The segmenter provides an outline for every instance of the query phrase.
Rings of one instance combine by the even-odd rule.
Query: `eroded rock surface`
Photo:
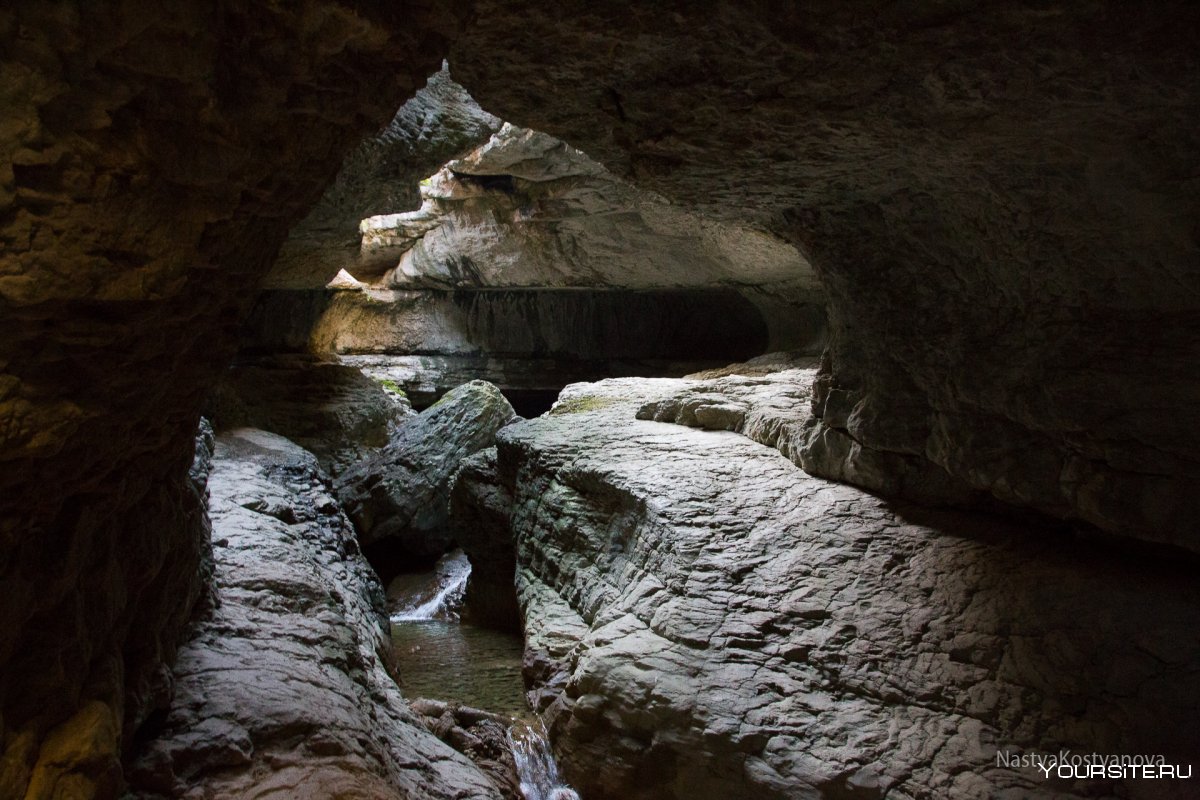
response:
[[[303,356],[290,355],[241,360],[230,368],[213,391],[206,405],[206,413],[220,429],[251,427],[276,433],[297,443],[317,456],[323,469],[335,475],[386,444],[390,434],[401,421],[414,413],[407,400],[350,366]]]
[[[324,287],[341,269],[360,279],[372,280],[395,266],[399,253],[390,259],[376,252],[365,259],[360,248],[359,222],[364,218],[417,208],[421,203],[417,183],[450,159],[484,141],[502,125],[501,121],[480,108],[465,90],[452,80],[445,65],[397,111],[393,119],[380,133],[362,142],[343,162],[337,176],[308,216],[294,227],[266,279],[265,286],[275,289],[306,289]]]
[[[214,535],[216,607],[193,627],[174,668],[175,693],[168,712],[144,732],[128,775],[137,798],[395,798],[499,798],[503,795],[475,765],[428,732],[420,717],[409,709],[385,667],[388,644],[381,586],[359,551],[352,530],[314,456],[285,439],[263,431],[241,429],[220,436],[209,484]]]
[[[515,418],[514,410],[497,388],[483,381],[472,381],[448,393],[435,405],[402,424],[382,451],[349,469],[338,479],[338,494],[349,517],[353,520],[361,542],[367,549],[383,547],[418,560],[435,558],[445,552],[452,540],[448,524],[448,501],[454,474],[463,458],[493,445],[496,432]]]
[[[711,796],[732,798],[1081,796],[1186,797],[1189,787],[1178,782],[1047,783],[1037,770],[997,767],[996,751],[1155,753],[1186,764],[1200,746],[1197,732],[1200,593],[1189,568],[1086,540],[982,517],[893,506],[856,488],[809,477],[775,450],[739,434],[637,420],[638,409],[711,393],[723,382],[774,393],[769,377],[712,382],[615,380],[569,387],[551,414],[500,431],[495,476],[512,495],[509,523],[515,540],[518,590],[530,649],[527,676],[546,683],[535,700],[549,707],[567,777],[589,797],[649,798]]]
[[[884,8],[865,0],[791,5],[733,2],[684,8],[575,0],[547,14],[514,14],[502,0],[479,0],[478,22],[453,47],[455,74],[481,104],[507,121],[549,133],[584,151],[618,175],[711,217],[754,223],[795,243],[814,265],[828,294],[832,348],[815,406],[822,430],[806,446],[814,470],[879,488],[986,493],[1007,503],[1085,520],[1111,532],[1200,549],[1195,521],[1200,515],[1200,262],[1198,173],[1200,94],[1196,7],[1146,8],[1099,2],[985,5],[918,2]],[[490,54],[503,47],[527,56],[498,62]],[[888,487],[878,481],[883,472],[902,475]]]
[[[340,157],[387,118],[437,67],[466,13],[465,2],[406,5],[310,0],[286,7],[235,0],[229,3],[105,4],[71,1],[6,4],[0,11],[0,86],[4,120],[0,131],[0,608],[0,797],[24,797],[32,779],[39,798],[54,790],[38,773],[75,774],[62,788],[83,796],[111,791],[109,771],[121,744],[163,696],[160,676],[203,589],[200,567],[207,527],[187,477],[202,398],[235,350],[238,324],[290,227],[324,191]]]
[[[420,212],[371,218],[362,222],[364,252],[389,247],[403,253],[384,282],[393,288],[532,287],[594,287],[633,288],[757,286],[781,299],[821,303],[824,295],[810,265],[791,244],[763,232],[703,218],[621,180],[584,153],[544,133],[505,124],[487,143],[448,164],[420,187],[424,203]]]

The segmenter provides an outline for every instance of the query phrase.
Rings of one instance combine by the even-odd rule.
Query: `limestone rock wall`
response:
[[[313,453],[326,471],[335,476],[351,465],[384,446],[397,425],[415,412],[405,398],[391,396],[381,385],[353,367],[300,355],[282,355],[276,357],[240,360],[229,368],[211,392],[205,404],[205,413],[219,431],[248,426],[285,436]]]
[[[160,665],[170,655],[201,588],[200,560],[206,527],[201,506],[187,479],[201,397],[233,353],[239,320],[286,233],[331,180],[341,154],[382,123],[438,66],[464,9],[458,4],[395,4],[309,0],[283,7],[235,0],[227,3],[37,2],[6,5],[0,12],[0,89],[4,110],[0,139],[0,595],[0,796],[111,796],[121,785],[115,758],[132,728],[163,695]]]
[[[819,273],[829,297],[832,347],[814,407],[821,423],[807,449],[809,470],[883,489],[876,478],[885,470],[919,493],[931,483],[961,496],[975,491],[1058,516],[1080,518],[1109,531],[1196,549],[1200,382],[1193,367],[1200,355],[1200,247],[1197,236],[1200,85],[1195,43],[1200,11],[1183,2],[1138,6],[1098,1],[989,5],[918,2],[882,9],[872,2],[814,2],[782,9],[769,1],[629,8],[624,2],[566,2],[543,14],[498,0],[480,0],[479,19],[450,55],[458,78],[487,109],[516,124],[549,132],[644,187],[713,217],[750,221],[796,242]],[[502,47],[527,55],[498,63],[489,55]]]

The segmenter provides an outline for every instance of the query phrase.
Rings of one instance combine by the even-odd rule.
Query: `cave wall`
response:
[[[628,7],[621,3],[564,2],[536,13],[496,0],[477,4],[478,21],[451,50],[457,76],[481,104],[505,119],[555,135],[644,187],[717,218],[746,220],[789,238],[810,258],[828,292],[832,348],[816,398],[806,468],[821,475],[927,499],[974,503],[980,494],[1061,517],[1081,519],[1111,532],[1195,549],[1200,477],[1200,299],[1198,151],[1200,95],[1196,49],[1200,10],[1185,2],[1133,5],[1101,1],[1000,4],[815,2],[783,8],[766,2]],[[502,48],[523,57],[498,61],[490,56]]]
[[[342,154],[388,119],[400,102],[437,69],[466,5],[309,1],[283,7],[236,1],[221,3],[23,3],[0,11],[0,89],[5,110],[0,139],[0,512],[0,797],[114,796],[121,784],[117,751],[167,688],[161,668],[203,588],[199,567],[208,534],[203,510],[188,477],[200,401],[208,383],[233,353],[239,320],[292,222],[304,214],[331,179]]]
[[[743,359],[762,353],[768,341],[767,325],[754,305],[732,290],[526,290],[375,292],[338,292],[315,327],[309,344],[318,351],[343,354],[390,353],[531,358],[712,360],[724,362]]]

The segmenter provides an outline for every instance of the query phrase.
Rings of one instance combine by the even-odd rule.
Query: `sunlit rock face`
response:
[[[419,205],[418,182],[450,159],[484,141],[502,125],[500,120],[480,108],[464,89],[452,80],[445,64],[399,110],[384,130],[362,142],[344,161],[336,177],[312,211],[292,231],[263,285],[275,289],[299,289],[325,286],[341,268],[359,278],[369,280],[395,264],[360,258],[359,222],[365,218],[410,209]]]
[[[287,231],[330,182],[341,155],[382,123],[439,65],[462,8],[357,4],[312,0],[286,8],[248,3],[172,3],[156,8],[75,3],[10,4],[1,12],[0,239],[0,463],[0,797],[108,796],[119,790],[118,750],[166,689],[160,669],[203,587],[200,563],[207,536],[202,504],[187,479],[201,396],[234,350],[237,324]]]
[[[385,136],[366,142],[344,165],[338,179],[311,216],[293,233],[256,304],[244,347],[247,351],[306,350],[322,353],[387,355],[426,359],[421,373],[444,372],[430,381],[394,376],[413,396],[447,391],[459,375],[489,379],[511,391],[528,391],[611,374],[679,374],[780,349],[820,350],[824,343],[823,293],[812,267],[792,244],[767,231],[705,218],[633,186],[574,148],[546,134],[505,124],[473,150],[468,144],[495,121],[443,72],[401,109]],[[396,162],[401,151],[422,164],[458,144],[463,151],[418,185],[411,170],[383,170],[376,161]],[[421,137],[402,120],[453,121],[443,136]],[[419,208],[406,200],[419,189]],[[349,237],[358,243],[353,253],[344,244]],[[512,362],[499,369],[492,358]],[[297,247],[309,254],[297,261]],[[390,213],[377,213],[390,201]]]
[[[580,151],[546,134],[506,125],[484,145],[445,166],[420,187],[424,202],[419,212],[368,218],[362,224],[364,253],[400,252],[399,260],[384,282],[393,288],[542,287],[683,288],[687,287],[752,286],[801,302],[821,302],[822,293],[812,268],[795,248],[771,234],[702,218],[621,180]]]
[[[885,10],[872,3],[816,3],[783,10],[774,4],[725,3],[694,10],[587,3],[562,3],[543,14],[512,14],[501,2],[479,2],[478,21],[450,54],[456,75],[483,106],[507,120],[557,136],[638,185],[715,218],[746,220],[789,238],[805,252],[828,290],[832,345],[813,405],[819,419],[807,448],[807,468],[819,474],[920,497],[971,502],[979,495],[1093,523],[1106,531],[1196,548],[1200,383],[1193,366],[1200,357],[1197,155],[1199,101],[1195,49],[1196,9],[1153,10],[1091,2],[976,8],[917,2]],[[502,48],[527,55],[498,61],[490,55]]]

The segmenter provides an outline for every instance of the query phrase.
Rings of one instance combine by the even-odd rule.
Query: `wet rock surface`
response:
[[[809,477],[777,451],[738,434],[635,419],[639,409],[711,394],[722,381],[767,381],[741,386],[774,393],[769,377],[716,381],[618,380],[568,387],[553,413],[500,431],[494,477],[513,495],[509,518],[516,549],[517,586],[528,639],[527,676],[543,683],[536,703],[548,707],[567,778],[587,796],[634,798],[717,796],[732,798],[1081,796],[1186,797],[1188,786],[1171,781],[1046,782],[1038,770],[998,767],[996,751],[1155,753],[1185,764],[1197,751],[1198,590],[1188,567],[1141,552],[980,516],[895,506],[855,488]]]
[[[496,470],[496,451],[493,446],[463,460],[455,476],[449,500],[449,520],[452,536],[467,554],[471,564],[471,573],[464,598],[465,614],[474,624],[520,632],[523,628],[514,587],[516,563],[510,521],[513,501],[511,489],[501,480]]]
[[[382,451],[349,469],[338,480],[338,496],[356,528],[363,547],[398,554],[391,557],[433,559],[445,552],[452,541],[448,524],[448,503],[453,476],[463,458],[493,445],[496,432],[515,418],[511,405],[495,387],[483,381],[472,381],[448,393],[436,404],[401,425]]]
[[[128,773],[134,798],[290,797],[305,798],[497,798],[504,796],[475,765],[428,732],[419,715],[410,710],[386,668],[388,643],[381,585],[357,548],[354,535],[314,457],[284,438],[262,431],[242,429],[221,435],[209,484],[214,535],[216,608],[193,626],[174,668],[174,695],[169,711],[142,730]]]
[[[411,701],[411,707],[438,738],[469,758],[485,772],[501,790],[506,800],[525,800],[520,791],[516,768],[507,737],[512,720],[501,715],[455,703],[421,698]]]

